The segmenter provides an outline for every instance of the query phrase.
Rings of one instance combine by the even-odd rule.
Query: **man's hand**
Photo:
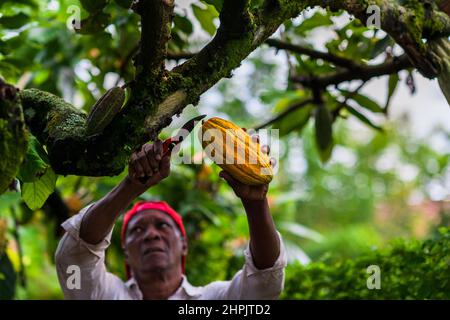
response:
[[[130,159],[128,176],[122,180],[120,184],[113,189],[101,199],[93,204],[86,213],[82,221],[80,228],[80,238],[86,242],[92,244],[97,244],[104,239],[113,227],[116,220],[124,209],[137,197],[144,192],[150,187],[158,183],[169,175],[170,171],[170,153],[163,157],[162,143],[159,139],[152,144],[146,144],[138,151],[132,154]]]
[[[269,184],[265,184],[256,186],[252,186],[242,183],[233,177],[232,175],[225,171],[221,171],[219,174],[220,177],[227,181],[237,196],[243,201],[256,201],[265,199],[269,188]],[[262,152],[266,153],[268,156],[270,153],[270,149],[266,144],[261,147]],[[252,136],[252,140],[259,143],[259,137],[256,135]],[[275,166],[275,159],[271,158],[270,161],[272,167]]]
[[[138,188],[146,189],[157,184],[161,181],[169,176],[170,172],[170,151],[167,155],[163,156],[163,142],[158,139],[152,144],[149,143],[142,146],[140,150],[132,154],[130,159],[129,166],[128,179]]]
[[[280,243],[270,211],[266,195],[268,191],[269,185],[252,186],[244,184],[235,179],[228,172],[222,171],[218,175],[226,180],[236,194],[241,200],[244,207],[249,225],[250,237],[250,249],[255,266],[259,269],[266,269],[272,267],[276,261],[280,251]],[[262,152],[269,154],[270,150],[268,146],[265,145],[261,147]],[[259,136],[253,136],[252,139],[259,144]],[[275,166],[275,159],[271,158],[271,165]]]
[[[269,186],[270,185],[266,184],[256,186],[252,186],[244,184],[232,177],[229,173],[225,171],[221,171],[219,174],[220,177],[226,180],[233,190],[238,197],[243,201],[248,201],[261,200],[265,199]]]

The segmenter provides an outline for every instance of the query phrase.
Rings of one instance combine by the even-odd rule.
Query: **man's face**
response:
[[[164,213],[156,210],[146,210],[136,214],[128,224],[127,229],[125,243],[125,252],[130,268],[136,272],[141,272],[164,271],[172,269],[181,268],[181,263],[182,257],[187,255],[187,248],[186,239],[183,238],[176,224],[171,217]]]

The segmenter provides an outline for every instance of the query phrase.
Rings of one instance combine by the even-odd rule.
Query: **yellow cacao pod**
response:
[[[202,130],[201,142],[206,154],[218,165],[224,170],[229,173],[236,179],[241,182],[248,185],[260,185],[269,183],[273,177],[273,172],[268,155],[262,152],[260,144],[252,141],[251,137],[243,129],[229,121],[215,117],[203,123]]]

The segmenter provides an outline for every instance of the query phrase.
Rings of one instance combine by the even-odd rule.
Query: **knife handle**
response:
[[[172,138],[167,138],[163,143],[163,157],[165,156],[167,152],[172,150],[176,143],[175,142],[174,143]]]
[[[171,152],[176,145],[183,140],[183,137],[181,135],[179,138],[179,141],[175,141],[173,138],[169,138],[164,141],[163,144],[163,153],[162,158],[166,156],[167,154]],[[142,184],[146,184],[146,183],[150,177],[146,176],[142,177],[140,177],[139,180]]]

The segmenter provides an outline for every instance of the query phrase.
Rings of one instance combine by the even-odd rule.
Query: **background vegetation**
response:
[[[399,86],[406,86],[412,94],[420,90],[415,81],[420,75],[409,66],[384,76],[386,97],[361,91],[370,79],[343,82],[324,90],[322,103],[332,116],[329,137],[321,135],[315,104],[302,104],[313,96],[306,83],[294,83],[292,76],[321,75],[340,70],[332,63],[303,54],[288,53],[263,45],[248,58],[230,79],[223,79],[202,98],[198,106],[190,106],[159,135],[166,138],[183,122],[195,115],[203,113],[230,119],[240,126],[249,128],[272,127],[280,130],[279,149],[273,150],[278,158],[278,171],[270,187],[269,200],[274,219],[287,247],[290,264],[286,272],[286,289],[282,297],[290,299],[331,298],[450,298],[449,222],[450,218],[450,127],[437,127],[419,139],[407,117],[392,119],[388,116],[398,107],[390,102]],[[112,1],[79,35],[66,27],[69,5],[80,5],[76,0],[8,0],[0,2],[0,77],[21,88],[36,88],[56,94],[86,112],[108,88],[132,80],[134,71],[131,59],[139,39],[138,16],[126,11],[130,1]],[[29,151],[26,159],[32,168],[21,168],[21,192],[9,191],[0,196],[0,299],[62,299],[54,266],[54,253],[62,232],[59,225],[86,205],[102,197],[122,179],[126,172],[114,177],[86,177],[56,175],[49,166],[45,148],[30,135]],[[143,195],[143,199],[164,199],[183,215],[189,239],[189,255],[187,261],[187,276],[193,285],[202,285],[215,280],[229,279],[242,266],[244,249],[248,240],[246,219],[240,202],[218,177],[219,168],[205,159],[202,164],[175,164],[169,178]],[[285,23],[275,36],[311,49],[321,47],[340,57],[371,64],[390,59],[402,50],[384,31],[369,29],[345,13],[314,9],[306,11],[300,18]],[[184,60],[175,54],[197,52],[215,31],[221,1],[178,1],[169,49],[172,58],[166,62],[169,68]],[[120,246],[120,221],[114,231],[112,244],[107,253],[108,269],[124,278],[123,255]],[[366,268],[373,264],[380,265],[382,273],[382,290],[366,289]],[[193,140],[184,142],[183,153],[191,153],[195,159],[202,159],[201,149],[193,133]],[[328,35],[323,43],[317,44],[317,35]],[[105,18],[105,25],[98,27],[99,18]],[[43,191],[27,194],[26,188]],[[82,9],[83,18],[90,19],[87,11]],[[31,172],[33,177],[28,182],[24,175]]]

